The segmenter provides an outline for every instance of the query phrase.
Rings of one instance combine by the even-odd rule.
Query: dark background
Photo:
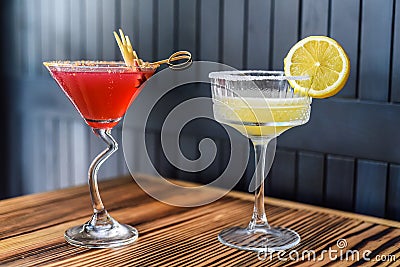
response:
[[[311,35],[328,35],[340,42],[351,59],[351,75],[345,88],[336,96],[327,100],[313,101],[311,120],[307,125],[290,130],[278,138],[278,149],[267,187],[267,195],[393,219],[400,220],[400,11],[399,0],[102,0],[5,0],[1,2],[2,56],[1,74],[2,82],[0,110],[4,120],[1,134],[3,149],[1,156],[2,171],[0,193],[1,198],[55,189],[85,183],[88,163],[104,147],[92,134],[43,67],[41,61],[57,59],[121,59],[111,32],[120,27],[134,40],[135,48],[146,61],[168,57],[172,51],[183,49],[191,51],[195,60],[207,60],[225,63],[239,69],[282,69],[283,59],[290,47],[301,38]],[[162,175],[187,180],[205,182],[218,176],[229,155],[227,142],[217,123],[204,120],[195,122],[181,136],[182,151],[190,158],[198,157],[197,143],[204,137],[214,138],[219,152],[213,166],[199,173],[187,173],[177,170],[167,163],[159,148],[159,133],[157,127],[149,128],[146,137],[152,156]],[[160,103],[165,113],[178,102],[195,96],[210,96],[209,87],[203,86],[179,89]],[[127,172],[121,151],[101,171],[102,177],[112,177]],[[144,152],[133,149],[137,159],[134,168],[139,172],[153,173],[139,161]],[[246,190],[253,168],[252,164],[236,188]],[[116,136],[121,140],[121,126],[114,130]]]

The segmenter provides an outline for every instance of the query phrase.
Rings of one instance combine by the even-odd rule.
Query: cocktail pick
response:
[[[144,62],[143,60],[139,58],[136,52],[133,48],[131,43],[129,37],[123,33],[122,29],[119,29],[120,37],[114,30],[114,36],[119,47],[124,60],[126,65],[133,68],[147,68],[151,67],[154,68],[158,68],[162,64],[167,64],[172,69],[182,69],[188,67],[192,62],[192,54],[188,51],[178,51],[174,53],[167,59],[157,61],[152,63],[148,62]]]
[[[185,68],[190,65],[192,61],[192,57],[190,52],[181,50],[174,53],[167,59],[162,60],[151,63],[149,64],[152,66],[158,67],[162,64],[168,64],[168,66],[172,69],[181,69]],[[176,61],[180,61],[181,60],[186,60],[184,61],[179,63],[175,63]]]

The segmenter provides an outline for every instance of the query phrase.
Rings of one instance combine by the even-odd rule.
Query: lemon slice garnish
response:
[[[309,80],[290,80],[290,83],[297,92],[316,98],[326,98],[334,95],[342,89],[348,79],[350,71],[350,63],[349,58],[340,44],[331,38],[324,36],[310,36],[301,40],[292,47],[284,60],[284,70],[286,76],[310,76]]]

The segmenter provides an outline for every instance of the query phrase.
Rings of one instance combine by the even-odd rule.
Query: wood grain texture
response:
[[[101,187],[103,199],[111,214],[120,221],[137,227],[140,234],[138,241],[132,245],[113,250],[99,249],[86,249],[70,246],[64,241],[63,232],[67,228],[85,221],[90,216],[89,197],[86,187],[78,187],[0,201],[0,266],[180,266],[266,266],[279,266],[283,263],[276,258],[261,261],[256,254],[229,248],[219,243],[216,237],[220,230],[231,225],[245,225],[249,219],[252,207],[252,195],[232,192],[221,199],[205,206],[194,208],[183,208],[170,206],[156,201],[148,196],[129,178],[124,178],[102,182]],[[380,221],[370,217],[354,215],[292,202],[273,199],[267,199],[268,207],[268,214],[271,224],[289,227],[298,231],[303,240],[296,248],[299,253],[305,250],[315,250],[318,256],[325,248],[337,249],[336,243],[338,239],[345,238],[349,245],[345,249],[372,250],[371,257],[377,255],[393,255],[400,258],[400,223],[386,220]],[[358,264],[362,262],[336,260],[332,262],[327,259],[323,261],[311,262],[316,266],[327,264]],[[289,264],[309,266],[310,261],[296,261]]]

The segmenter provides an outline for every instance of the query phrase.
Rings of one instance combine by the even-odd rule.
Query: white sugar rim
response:
[[[308,76],[285,76],[284,71],[275,71],[253,70],[245,70],[241,71],[223,71],[213,72],[209,73],[209,78],[216,79],[222,79],[230,81],[245,81],[266,80],[307,80],[311,78]],[[266,75],[255,76],[249,75],[245,75],[251,73],[260,74],[264,74]]]
[[[312,98],[307,96],[299,96],[284,98],[276,98],[264,97],[260,98],[254,97],[241,97],[243,96],[236,97],[220,96],[216,96],[215,99],[220,101],[223,102],[230,101],[232,100],[236,102],[251,103],[266,103],[276,105],[282,105],[295,103],[302,104],[311,104],[312,100]]]
[[[126,66],[125,62],[121,61],[113,61],[79,60],[73,61],[63,60],[56,61],[46,61],[42,63],[48,68],[54,68],[60,70],[68,71],[75,70],[87,70],[91,71],[96,70],[132,70],[130,67]],[[154,70],[157,68],[149,67],[145,67],[141,70],[146,71]]]

